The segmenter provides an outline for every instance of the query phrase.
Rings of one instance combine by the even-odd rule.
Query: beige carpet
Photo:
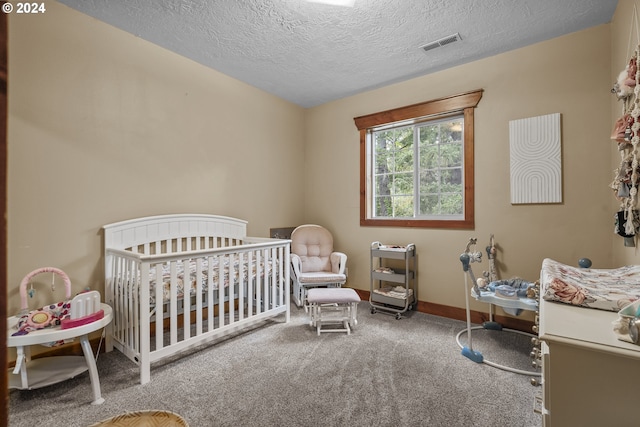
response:
[[[308,426],[347,427],[541,427],[543,418],[533,411],[534,396],[542,389],[531,385],[529,376],[517,374],[474,362],[461,355],[455,336],[466,326],[465,322],[409,311],[401,321],[383,313],[370,314],[368,301],[362,301],[358,308],[358,324],[351,334],[317,334],[304,310],[293,307],[290,323],[284,323],[284,316],[271,319],[253,330],[153,364],[150,383],[141,385],[138,367],[117,350],[100,354],[97,362],[104,404],[92,405],[91,383],[87,373],[51,386],[32,390],[10,390],[10,427],[84,427],[121,413],[162,409],[179,414],[193,427],[304,427]],[[473,347],[491,361],[519,369],[531,369],[531,339],[519,334],[490,330],[473,330]]]
[[[122,414],[91,425],[90,427],[175,427],[188,427],[187,422],[181,417],[173,412],[167,411],[156,410],[154,411],[141,411]]]

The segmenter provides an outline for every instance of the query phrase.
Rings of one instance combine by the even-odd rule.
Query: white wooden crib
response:
[[[104,225],[105,287],[105,300],[113,309],[112,335],[106,341],[106,351],[111,351],[114,346],[140,367],[140,383],[150,382],[150,368],[152,363],[237,331],[246,330],[267,318],[284,313],[286,323],[290,318],[290,279],[289,274],[290,252],[290,240],[246,237],[246,221],[222,216],[198,214],[157,215]]]

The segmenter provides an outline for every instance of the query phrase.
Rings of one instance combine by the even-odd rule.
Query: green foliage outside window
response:
[[[405,218],[443,216],[464,216],[464,191],[463,168],[464,150],[462,138],[463,116],[443,120],[421,123],[376,131],[372,132],[373,171],[374,191],[374,217]]]

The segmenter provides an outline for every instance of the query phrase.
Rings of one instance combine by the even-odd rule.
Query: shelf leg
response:
[[[100,384],[99,377],[95,360],[88,338],[88,335],[84,335],[80,337],[80,341],[88,368],[89,372],[90,379],[93,391],[94,401],[90,404],[95,405],[102,404],[105,400],[101,396]]]
[[[16,348],[17,354],[16,359],[16,363],[12,374],[20,374],[21,378],[21,385],[23,389],[28,388],[27,366],[27,356],[25,353],[23,345]]]

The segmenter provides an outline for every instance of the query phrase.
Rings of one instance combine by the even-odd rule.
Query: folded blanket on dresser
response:
[[[541,291],[543,299],[583,307],[612,311],[618,311],[625,306],[634,301],[640,299],[640,266],[636,265],[622,267],[614,269],[588,269],[569,266],[550,259],[545,259],[542,264],[541,277]]]

